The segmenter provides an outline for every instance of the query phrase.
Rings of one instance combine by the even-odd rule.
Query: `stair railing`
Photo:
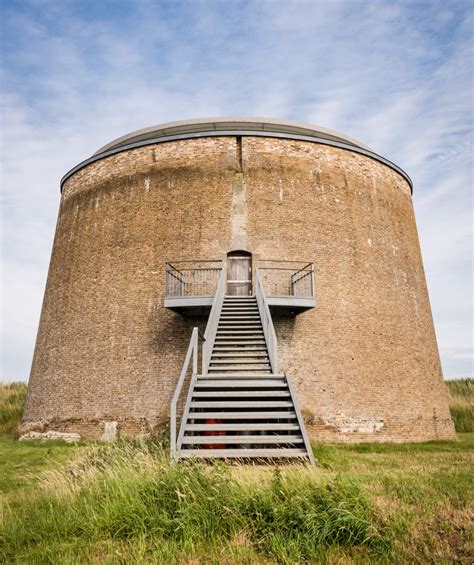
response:
[[[177,405],[185,379],[189,369],[190,363],[192,357],[192,375],[191,379],[192,383],[196,377],[198,369],[199,343],[199,329],[194,326],[181,372],[171,404],[170,423],[170,448],[172,459],[177,459],[176,422]]]
[[[260,276],[258,267],[256,270],[256,296],[269,356],[273,374],[278,372],[278,355],[277,357],[278,343],[266,295]],[[297,397],[293,389],[289,375],[285,373],[285,376],[293,403],[295,412],[309,460],[311,465],[315,464],[310,441],[306,431],[304,421],[298,405]]]
[[[202,351],[202,373],[204,374],[208,372],[209,364],[216,335],[219,321],[225,296],[225,275],[222,269],[219,279],[211,310],[204,335],[204,341]]]
[[[180,447],[184,430],[184,425],[189,409],[191,399],[190,395],[196,381],[198,372],[199,348],[199,337],[201,336],[203,340],[202,344],[201,359],[202,364],[201,369],[203,374],[207,373],[209,365],[223,303],[225,296],[225,275],[223,269],[221,271],[218,284],[204,335],[203,336],[198,327],[194,327],[175,392],[173,396],[171,404],[170,423],[170,449],[172,458],[177,459],[178,451]],[[181,429],[177,440],[177,406],[187,374],[189,369],[192,358],[192,369],[191,380],[181,422]]]
[[[276,334],[273,323],[271,314],[269,309],[267,297],[263,286],[258,267],[256,270],[256,297],[266,342],[272,370],[273,373],[278,373],[278,344]]]

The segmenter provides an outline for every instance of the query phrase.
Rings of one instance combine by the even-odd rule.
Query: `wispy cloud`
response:
[[[223,115],[265,115],[313,122],[354,136],[403,167],[415,181],[414,202],[445,375],[452,376],[472,373],[472,170],[471,166],[473,27],[471,3],[457,0],[423,2],[342,0],[322,1],[182,1],[178,2],[132,1],[79,2],[74,0],[3,2],[2,127],[2,244],[3,262],[2,307],[3,379],[28,377],[59,201],[58,183],[63,173],[110,140],[126,132],[160,122],[195,117]]]

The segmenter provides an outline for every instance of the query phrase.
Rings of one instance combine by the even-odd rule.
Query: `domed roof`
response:
[[[112,141],[99,149],[93,155],[98,155],[104,152],[127,145],[148,140],[173,136],[179,136],[183,138],[211,132],[264,132],[292,136],[296,135],[342,143],[370,151],[371,149],[357,140],[329,129],[303,122],[259,117],[252,118],[246,117],[221,117],[219,118],[205,118],[171,122],[160,124],[135,131],[124,135]]]

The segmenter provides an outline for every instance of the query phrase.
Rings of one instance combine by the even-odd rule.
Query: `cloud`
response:
[[[99,3],[47,0],[40,2],[7,2],[3,3],[2,125],[2,247],[3,263],[2,306],[3,379],[28,377],[59,203],[59,181],[62,175],[105,143],[129,131],[166,121],[216,115],[260,115],[309,121],[354,136],[406,169],[415,182],[414,204],[445,375],[465,375],[472,372],[472,357],[464,354],[472,349],[472,178],[471,155],[472,109],[472,11],[469,2],[457,1],[423,3],[380,1],[372,4],[359,0],[308,1],[156,2],[143,0]]]

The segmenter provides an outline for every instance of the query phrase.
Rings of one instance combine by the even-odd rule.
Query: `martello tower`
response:
[[[442,376],[413,210],[410,178],[397,166],[346,135],[303,123],[257,118],[213,118],[165,124],[134,132],[110,143],[66,174],[61,183],[62,197],[22,427],[74,431],[87,438],[99,438],[108,422],[115,422],[121,435],[145,434],[177,414],[176,450],[180,454],[231,454],[243,449],[259,455],[279,450],[289,456],[304,453],[308,435],[314,439],[337,441],[407,441],[454,437]]]

